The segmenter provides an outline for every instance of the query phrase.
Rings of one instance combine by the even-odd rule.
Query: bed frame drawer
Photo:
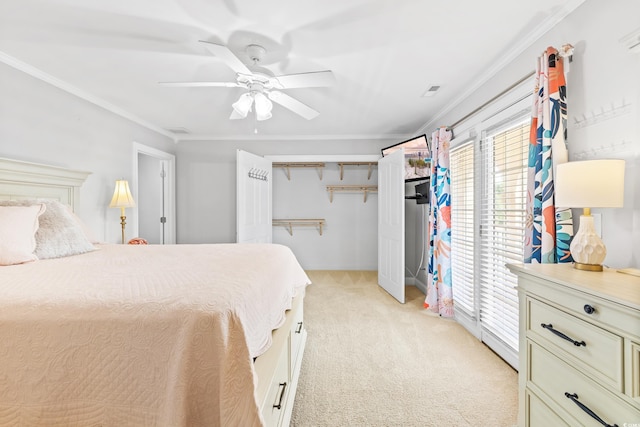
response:
[[[286,319],[283,325],[273,332],[273,338],[272,345],[267,352],[256,359],[254,366],[258,380],[256,395],[260,405],[266,427],[288,426],[290,422],[306,339],[306,332],[303,319],[303,302],[304,294],[295,297],[291,308],[286,314]]]
[[[298,368],[301,361],[301,357],[302,353],[301,350],[306,339],[306,334],[307,334],[304,323],[303,314],[303,304],[299,304],[291,310],[294,311],[290,333],[291,358],[290,369],[290,378],[294,378],[295,374],[295,369]]]
[[[274,380],[271,384],[265,400],[262,412],[266,426],[275,426],[280,425],[280,421],[283,415],[290,385],[289,372],[289,361],[287,351],[282,351],[274,372]]]

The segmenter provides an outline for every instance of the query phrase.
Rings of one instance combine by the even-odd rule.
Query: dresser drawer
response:
[[[576,364],[583,370],[612,386],[616,391],[624,392],[623,363],[624,339],[617,335],[576,317],[561,311],[547,304],[532,298],[527,298],[527,336],[547,347],[560,350],[559,354],[570,358],[569,363]]]
[[[545,301],[575,316],[587,321],[600,324],[603,328],[615,330],[622,335],[636,336],[640,340],[640,319],[638,311],[606,300],[587,293],[563,287],[556,284],[533,278],[527,278],[519,282],[519,286],[535,290],[528,294],[540,300]],[[615,282],[610,285],[615,287]]]
[[[552,401],[578,421],[585,426],[601,426],[602,424],[597,421],[575,402],[579,402],[608,424],[621,426],[640,423],[640,412],[636,409],[582,374],[546,350],[534,343],[528,342],[529,370],[529,381],[549,397]]]
[[[525,393],[526,405],[526,411],[528,417],[525,423],[525,427],[571,427],[570,425],[563,421],[561,417],[554,412],[547,406],[534,394],[527,389]]]

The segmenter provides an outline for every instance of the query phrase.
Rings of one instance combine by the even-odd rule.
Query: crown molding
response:
[[[361,134],[343,135],[324,134],[322,135],[263,135],[259,134],[243,135],[213,135],[196,134],[187,136],[179,135],[175,135],[176,143],[194,141],[324,141],[347,140],[405,140],[415,135],[410,134],[392,134],[370,135]]]
[[[165,136],[176,142],[176,135],[164,129],[158,127],[134,115],[129,112],[110,103],[100,98],[90,94],[64,81],[54,77],[31,65],[19,60],[12,56],[0,51],[0,62],[1,62],[40,80],[45,82],[84,100],[95,105],[155,132]]]
[[[639,28],[620,39],[620,43],[631,53],[640,53],[640,28]]]

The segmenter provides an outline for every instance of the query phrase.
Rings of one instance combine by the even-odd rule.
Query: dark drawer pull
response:
[[[274,403],[273,407],[277,409],[281,409],[282,407],[282,402],[285,392],[287,385],[286,381],[285,383],[280,383],[279,385],[281,388],[282,386],[280,395],[277,406]]]
[[[586,343],[583,341],[579,341],[581,342],[576,341],[559,331],[553,328],[552,324],[547,324],[541,323],[541,326],[546,329],[553,333],[559,337],[568,341],[572,343],[576,346],[585,346],[586,348]]]
[[[578,395],[574,393],[572,394],[565,392],[565,396],[574,402],[576,405],[602,425],[606,427],[618,427],[618,424],[611,425],[607,423],[603,420],[589,408],[578,400]]]
[[[588,304],[585,304],[583,308],[585,312],[585,313],[589,314],[593,314],[596,310],[594,307]]]
[[[302,328],[303,326],[303,322],[298,322],[298,326],[295,332],[297,334],[301,333]]]

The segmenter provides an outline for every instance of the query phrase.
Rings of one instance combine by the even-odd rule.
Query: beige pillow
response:
[[[47,209],[43,203],[30,206],[0,206],[0,265],[11,265],[34,261],[38,259],[34,252],[36,245],[35,234],[39,227],[39,216]]]

